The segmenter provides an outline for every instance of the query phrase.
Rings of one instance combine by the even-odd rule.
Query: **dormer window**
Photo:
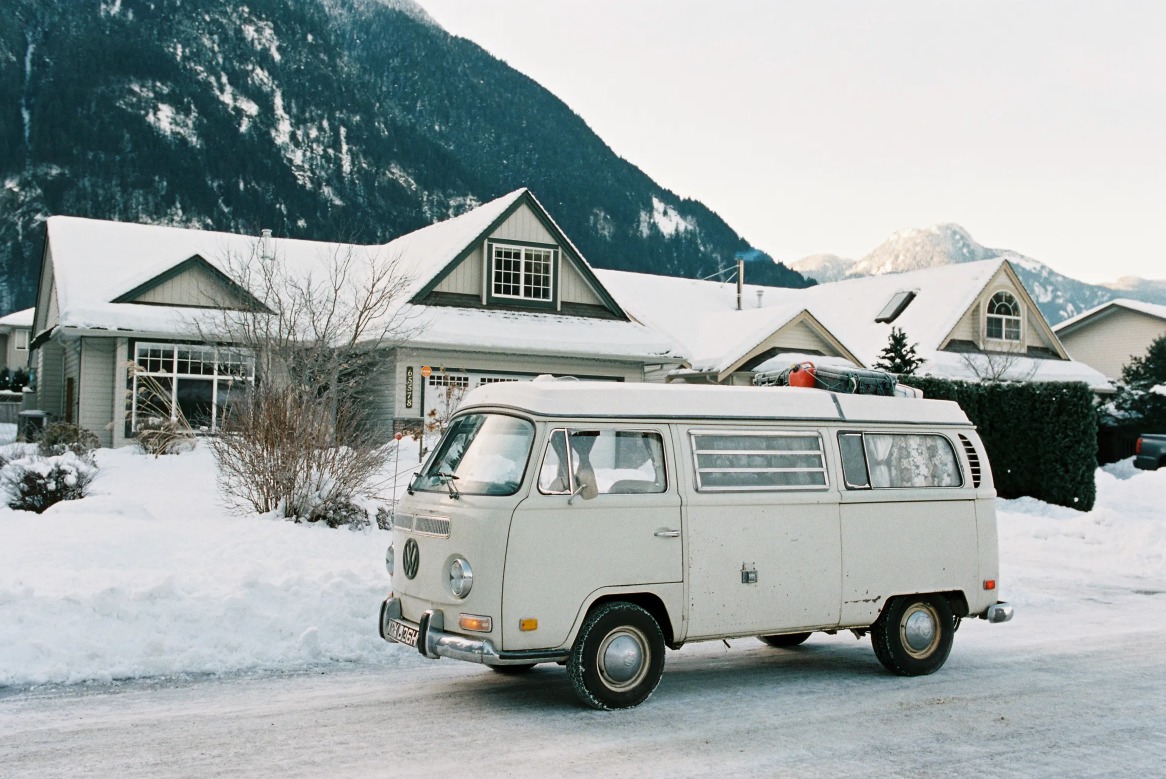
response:
[[[556,250],[551,248],[497,244],[491,244],[491,265],[490,290],[492,298],[541,303],[553,303]]]
[[[988,339],[1018,342],[1022,340],[1022,325],[1021,308],[1016,298],[1006,291],[1000,291],[993,295],[987,304],[986,333]]]

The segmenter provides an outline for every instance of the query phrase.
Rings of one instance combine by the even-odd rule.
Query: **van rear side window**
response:
[[[845,485],[851,489],[913,488],[921,487],[961,487],[963,480],[953,447],[946,437],[936,434],[898,434],[846,432],[838,435]]]
[[[828,485],[821,438],[816,432],[786,432],[711,430],[690,433],[695,464],[696,484],[698,491],[757,491],[823,489]]]

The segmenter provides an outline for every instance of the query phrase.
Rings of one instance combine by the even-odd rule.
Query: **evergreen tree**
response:
[[[917,355],[916,350],[917,343],[908,345],[906,333],[901,328],[893,327],[890,335],[888,344],[882,351],[878,362],[875,367],[900,376],[910,376],[926,361]]]
[[[1114,405],[1123,416],[1140,420],[1145,432],[1166,432],[1166,334],[1153,341],[1144,356],[1132,358],[1122,371],[1121,383],[1114,398]]]

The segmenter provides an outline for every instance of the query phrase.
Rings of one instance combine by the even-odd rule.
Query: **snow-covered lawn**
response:
[[[271,669],[284,670],[351,662],[388,665],[417,660],[385,644],[377,635],[377,612],[390,584],[382,559],[390,534],[374,529],[361,532],[291,523],[268,517],[231,515],[220,505],[210,451],[203,446],[185,454],[154,459],[130,449],[99,451],[100,474],[87,499],[55,505],[42,515],[0,509],[0,686]],[[1138,472],[1127,462],[1097,472],[1098,505],[1086,514],[1026,499],[998,502],[1002,571],[1002,597],[1016,604],[1019,618],[1073,601],[1079,582],[1150,593],[1166,590],[1166,472]],[[401,470],[416,462],[416,448],[401,454]]]

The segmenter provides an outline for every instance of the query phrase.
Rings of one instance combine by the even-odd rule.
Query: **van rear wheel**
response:
[[[603,710],[630,708],[638,705],[648,698],[658,685],[663,672],[665,643],[662,630],[652,615],[639,606],[626,602],[610,602],[597,607],[587,617],[574,644],[567,666],[568,675],[575,693],[586,705]]]
[[[811,636],[811,632],[804,632],[802,633],[797,633],[774,635],[762,635],[757,637],[763,642],[771,647],[780,648],[788,648],[797,646],[803,643]]]
[[[945,662],[951,650],[956,620],[946,599],[936,595],[910,595],[892,599],[871,629],[872,644],[877,657],[884,667],[893,673],[905,676],[926,675],[938,670]]]

